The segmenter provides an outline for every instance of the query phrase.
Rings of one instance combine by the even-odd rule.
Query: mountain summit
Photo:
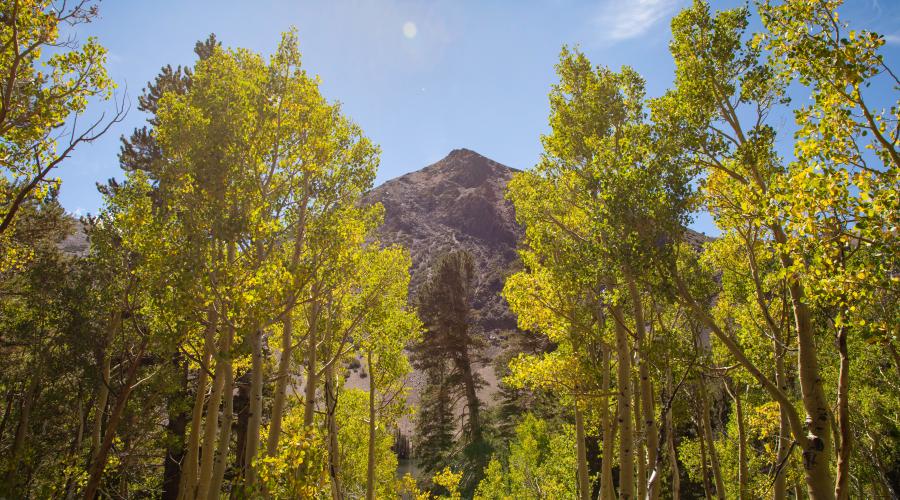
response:
[[[474,298],[475,328],[491,340],[497,340],[516,327],[516,321],[500,294],[505,279],[517,262],[516,243],[523,231],[515,222],[513,206],[505,198],[506,184],[517,170],[499,163],[468,149],[455,149],[441,160],[420,170],[403,175],[374,188],[367,197],[367,203],[381,202],[385,208],[385,219],[379,235],[385,244],[400,243],[409,250],[413,261],[411,288],[413,295],[426,276],[432,260],[445,251],[458,248],[466,249],[474,256],[477,272],[477,290]]]

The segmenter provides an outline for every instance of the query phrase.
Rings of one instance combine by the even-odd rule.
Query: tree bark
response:
[[[376,416],[375,403],[376,387],[374,367],[371,349],[367,353],[367,361],[369,376],[369,411],[368,434],[367,474],[366,489],[366,500],[374,500],[375,478],[375,456],[376,434]]]
[[[207,498],[209,500],[218,500],[224,479],[224,475],[228,458],[231,439],[232,424],[234,413],[234,381],[232,364],[229,357],[226,361],[227,365],[225,387],[223,392],[224,404],[222,423],[220,428],[215,460],[214,463],[212,477]]]
[[[334,363],[329,363],[325,370],[324,377],[324,391],[326,411],[326,426],[328,441],[328,451],[329,473],[331,480],[331,490],[333,500],[341,500],[343,497],[343,487],[341,481],[341,475],[340,452],[338,438],[338,430],[336,412],[338,402],[335,382]]]
[[[726,496],[724,483],[717,451],[710,421],[710,408],[707,391],[705,384],[705,380],[701,379],[699,394],[701,401],[701,421],[703,428],[703,435],[707,443],[713,477],[715,482],[716,496],[721,500],[725,500]]]
[[[246,371],[234,381],[237,389],[237,393],[234,399],[233,408],[236,419],[234,432],[235,436],[235,459],[233,463],[233,468],[239,473],[244,469],[246,445],[249,424],[250,376],[250,372]]]
[[[308,427],[314,424],[314,420],[316,387],[318,382],[317,371],[317,346],[318,340],[317,335],[319,311],[320,304],[315,296],[314,300],[310,308],[310,315],[309,319],[307,357],[306,380],[304,408],[304,425]]]
[[[207,325],[204,344],[203,357],[198,372],[195,400],[192,412],[190,432],[183,465],[178,497],[180,499],[194,499],[197,482],[198,465],[200,450],[200,439],[203,409],[207,385],[209,377],[209,368],[211,363],[213,346],[208,339],[215,334],[216,318],[212,305],[207,309]]]
[[[469,434],[469,443],[475,443],[481,441],[482,435],[480,416],[480,404],[477,394],[476,386],[469,356],[468,348],[465,345],[460,348],[455,360],[457,368],[459,371],[464,385],[468,417],[467,421]]]
[[[674,427],[671,407],[666,413],[665,418],[665,422],[667,437],[666,441],[672,478],[672,495],[673,500],[680,500],[680,472],[678,462],[677,452],[674,440]],[[669,399],[674,397],[674,389],[672,383],[672,379],[671,368],[667,362],[666,369],[666,388]]]
[[[725,386],[735,405],[735,417],[737,421],[738,435],[738,462],[739,466],[738,471],[739,498],[742,500],[749,498],[748,484],[749,478],[747,447],[747,437],[744,424],[743,410],[739,391],[735,388],[731,387],[731,383],[725,378]]]
[[[576,436],[577,452],[577,475],[579,496],[580,500],[590,500],[590,489],[588,472],[584,426],[582,415],[576,394],[574,406]]]
[[[215,440],[218,433],[218,420],[219,410],[225,383],[226,358],[231,349],[223,335],[220,339],[217,347],[215,336],[218,330],[219,320],[218,311],[211,305],[208,320],[213,327],[207,329],[207,342],[211,350],[215,350],[215,367],[211,391],[206,406],[202,446],[196,492],[196,498],[203,499],[208,496],[215,452]]]
[[[837,331],[836,342],[840,359],[837,402],[838,410],[837,420],[840,436],[840,445],[837,457],[837,477],[835,491],[835,500],[846,500],[849,496],[849,466],[852,449],[852,430],[850,426],[849,399],[849,373],[850,365],[847,346],[847,329],[842,327]]]
[[[293,335],[293,323],[291,313],[287,312],[282,323],[282,336],[281,349],[271,413],[266,453],[270,456],[276,456],[281,432],[281,428],[289,378],[289,369],[292,355]]]
[[[697,418],[696,422],[697,432],[700,444],[701,464],[700,462],[701,468],[704,492],[704,497],[708,500],[712,500],[713,496],[712,491],[712,486],[710,482],[707,455],[707,441],[705,435],[702,413],[702,407],[698,397],[697,406]]]
[[[647,473],[647,468],[645,448],[645,444],[647,437],[643,435],[641,422],[643,421],[642,408],[642,402],[639,378],[637,375],[632,378],[633,405],[634,425],[632,429],[636,463],[636,475],[637,499],[646,499]],[[637,352],[635,358],[640,357]]]
[[[831,469],[832,438],[831,433],[831,415],[819,373],[817,349],[810,314],[803,287],[795,277],[790,277],[788,285],[789,296],[793,312],[798,351],[797,357],[802,406],[806,413],[806,426],[807,436],[803,443],[803,462],[808,493],[811,500],[821,500],[833,498],[835,490]],[[779,244],[786,244],[787,238],[781,226],[773,225],[774,240]],[[793,259],[783,252],[780,256],[783,268],[788,270],[793,267]]]
[[[646,353],[648,349],[646,335],[646,324],[641,297],[636,282],[631,278],[628,283],[629,292],[632,303],[636,327],[635,326],[637,360],[640,380],[642,427],[646,449],[645,472],[648,468],[653,468],[659,452],[656,437],[658,433],[654,394]],[[647,477],[645,473],[640,479],[646,492]],[[658,488],[656,491],[651,500],[655,500],[658,496]]]
[[[38,366],[35,374],[33,375],[28,387],[24,398],[20,407],[19,417],[14,436],[12,448],[9,451],[9,467],[4,482],[9,490],[14,492],[18,490],[18,466],[21,455],[25,447],[31,424],[31,413],[40,388],[41,378],[41,367]]]
[[[611,355],[610,348],[604,344],[602,348],[602,390],[600,415],[603,439],[602,450],[600,497],[603,500],[612,500],[615,494],[613,482],[612,470],[615,434],[609,413],[609,393],[611,385],[611,365],[610,361]]]
[[[610,307],[615,321],[616,344],[618,368],[617,373],[618,402],[617,417],[620,438],[619,443],[619,457],[620,461],[619,476],[619,499],[624,500],[634,500],[634,451],[632,425],[631,354],[628,340],[628,336],[620,306]]]
[[[263,366],[263,354],[262,350],[263,330],[257,325],[251,334],[251,371],[249,413],[248,425],[244,460],[244,481],[251,491],[256,482],[255,461],[259,446],[262,412]]]
[[[783,407],[780,407],[779,414],[779,428],[776,460],[775,464],[776,470],[776,474],[773,484],[773,500],[786,500],[787,496],[787,491],[785,467],[778,468],[779,465],[786,464],[790,450],[790,425],[787,412]],[[788,391],[787,378],[784,363],[785,349],[782,343],[784,339],[778,337],[776,332],[774,341],[775,363],[775,379],[779,389],[785,393]]]

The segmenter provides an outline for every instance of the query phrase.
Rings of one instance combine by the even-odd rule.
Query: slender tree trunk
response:
[[[236,423],[234,431],[235,435],[235,459],[233,463],[233,468],[237,471],[242,471],[246,462],[245,458],[246,444],[249,424],[250,378],[250,372],[246,371],[234,381],[237,388],[237,393],[234,399],[233,410],[236,417]]]
[[[618,365],[617,376],[618,398],[617,420],[619,431],[619,456],[620,460],[619,477],[619,500],[634,500],[634,463],[635,455],[633,441],[632,422],[631,355],[626,328],[620,306],[614,306],[611,308],[615,321],[616,344]]]
[[[641,297],[636,282],[631,278],[628,283],[629,292],[632,303],[636,327],[635,327],[637,359],[640,379],[640,392],[642,423],[642,429],[646,451],[645,469],[654,467],[659,452],[656,437],[659,433],[656,419],[655,398],[646,355],[648,351],[647,341],[646,324]],[[645,474],[640,476],[642,486],[638,488],[646,491],[647,478]],[[653,500],[658,496],[658,491],[654,496]],[[641,495],[642,499],[646,495]]]
[[[85,488],[85,500],[93,500],[97,493],[112,443],[136,380],[138,370],[142,364],[142,360],[148,341],[147,337],[144,337],[133,362],[127,374],[125,382],[118,395],[115,406],[107,424],[107,429],[99,451],[88,470],[89,478]]]
[[[331,488],[333,500],[341,500],[343,497],[343,487],[341,481],[340,451],[338,440],[338,429],[336,415],[336,411],[338,402],[335,382],[334,363],[329,363],[325,370],[324,377],[324,391],[326,411],[326,425],[328,441],[328,450],[329,472],[331,480]]]
[[[249,408],[250,412],[249,416],[247,434],[245,454],[245,465],[244,474],[245,484],[252,489],[256,482],[255,461],[259,446],[262,411],[263,361],[262,343],[263,331],[258,325],[251,334],[251,379]]]
[[[720,500],[725,500],[726,496],[724,484],[720,464],[710,421],[710,408],[707,391],[705,384],[705,380],[701,379],[700,388],[701,410],[701,419],[703,434],[707,442],[708,450],[713,477],[715,481],[716,495]]]
[[[213,347],[209,339],[214,335],[216,327],[216,315],[211,305],[207,312],[207,325],[204,344],[203,357],[198,373],[195,400],[192,412],[190,432],[183,465],[178,497],[180,499],[194,499],[197,483],[198,464],[200,452],[200,440],[203,409],[209,376],[209,368],[211,364]]]
[[[376,412],[375,407],[376,385],[376,381],[371,349],[367,353],[367,361],[369,376],[369,411],[368,434],[367,474],[366,489],[366,500],[374,500],[375,478],[375,457],[376,435]]]
[[[672,490],[672,496],[673,500],[680,500],[680,472],[678,462],[678,458],[674,440],[674,425],[671,407],[665,416],[665,422],[667,437],[666,441],[669,458],[669,463],[671,472]],[[672,382],[672,375],[670,366],[667,361],[666,368],[666,385],[668,397],[674,398],[674,388]]]
[[[832,485],[830,471],[826,460],[820,460],[824,452],[827,460],[828,451],[822,451],[826,443],[820,437],[810,432],[803,432],[809,429],[818,430],[822,425],[821,418],[817,424],[809,420],[806,426],[802,424],[798,414],[786,393],[759,370],[747,357],[740,346],[722,330],[716,322],[691,295],[676,269],[672,276],[677,286],[679,297],[688,307],[695,318],[710,329],[741,365],[751,374],[779,405],[783,416],[788,420],[793,438],[804,451],[804,459],[805,477],[810,498],[814,500],[819,500],[833,496],[833,487],[829,486],[823,494],[823,485]],[[801,379],[806,378],[807,388],[817,385],[809,380],[809,376],[819,371],[808,362],[803,365]],[[810,343],[812,339],[808,337],[804,340],[798,340],[798,344],[807,344],[798,350],[798,357],[804,357],[808,360],[811,352]],[[795,311],[806,311],[803,315],[795,312],[795,316],[806,318],[800,323],[809,324],[808,311],[802,303]],[[830,426],[827,408],[824,408],[825,426]],[[815,397],[806,397],[807,402],[815,403]],[[821,380],[818,384],[821,390]],[[801,380],[801,393],[803,384]]]
[[[293,323],[291,313],[287,312],[282,324],[282,334],[281,351],[273,399],[267,443],[267,455],[272,457],[276,455],[281,432],[281,428],[289,378],[289,369],[292,355],[293,333]]]
[[[817,350],[813,328],[803,286],[794,278],[789,278],[788,290],[794,318],[798,352],[797,356],[802,405],[806,413],[806,428],[807,434],[803,448],[803,462],[808,493],[811,500],[820,500],[829,499],[834,496],[835,486],[831,471],[832,438],[831,433],[831,415],[819,372]],[[782,228],[776,225],[772,228],[775,241],[780,244],[786,243],[787,238]],[[783,253],[780,257],[783,269],[792,269],[794,259]]]
[[[801,391],[801,400],[807,415],[807,446],[803,449],[804,466],[808,491],[811,500],[823,500],[834,495],[834,484],[831,472],[830,456],[832,452],[831,421],[829,407],[826,401],[819,372],[816,346],[808,307],[803,300],[803,290],[798,284],[789,286],[793,303],[798,342],[798,368]]]
[[[849,359],[847,347],[847,330],[842,326],[837,333],[836,342],[840,358],[840,366],[838,384],[838,395],[837,399],[838,407],[837,423],[839,428],[840,446],[837,456],[837,477],[835,493],[835,499],[842,500],[849,498],[849,466],[852,449],[852,430],[850,425],[849,404]]]
[[[213,472],[207,499],[212,500],[218,499],[224,479],[224,475],[228,459],[231,440],[232,423],[234,414],[234,384],[233,369],[230,357],[225,361],[227,364],[225,386],[223,393],[224,401],[224,405],[222,421],[220,428],[215,460],[214,461]]]
[[[574,406],[577,452],[577,473],[579,496],[579,500],[589,500],[591,492],[588,474],[588,470],[584,427],[582,414],[579,405],[578,399],[576,394]]]
[[[168,437],[164,462],[161,500],[177,500],[179,493],[179,486],[181,482],[182,464],[185,458],[186,448],[185,436],[190,416],[186,409],[182,408],[183,403],[188,401],[188,367],[181,353],[176,353],[172,359],[173,368],[179,372],[179,390],[171,396],[168,402],[168,421],[166,426]]]
[[[612,468],[614,453],[614,442],[615,438],[614,427],[609,414],[609,393],[611,386],[611,355],[610,348],[604,345],[602,349],[602,390],[600,415],[603,439],[602,447],[601,480],[600,496],[601,500],[612,500],[615,494],[613,482]]]
[[[740,392],[735,388],[731,387],[731,383],[725,378],[725,386],[733,400],[735,405],[735,418],[737,419],[738,437],[738,462],[739,466],[738,471],[739,496],[740,500],[744,500],[749,498],[748,484],[749,478],[747,447],[747,437],[745,429],[743,411]]]
[[[707,450],[707,441],[705,435],[702,413],[702,405],[698,399],[697,404],[697,415],[696,426],[700,444],[701,464],[701,469],[703,482],[704,494],[706,500],[712,500],[713,496],[712,491],[712,486],[710,482],[710,475],[708,467]]]
[[[100,448],[102,435],[102,428],[108,402],[109,390],[111,375],[111,357],[109,351],[116,333],[119,329],[121,325],[121,310],[117,309],[112,313],[107,326],[106,333],[100,355],[101,379],[99,383],[95,410],[95,414],[91,440],[92,460],[96,458],[96,455]]]
[[[636,474],[637,498],[642,500],[646,499],[647,473],[647,464],[645,460],[646,455],[645,450],[645,444],[647,436],[642,435],[642,406],[640,384],[638,375],[632,378],[633,396],[633,405],[634,425],[632,429],[636,463]],[[640,357],[638,353],[636,357]]]
[[[790,450],[790,425],[787,412],[780,404],[779,417],[779,428],[776,460],[775,464],[776,470],[776,474],[773,484],[773,500],[786,500],[787,496],[786,476],[785,472],[786,464]],[[776,383],[780,389],[786,394],[788,390],[787,379],[784,363],[785,351],[782,343],[784,339],[778,338],[775,332],[776,337],[774,341],[775,363],[775,375]],[[785,466],[778,469],[781,464],[785,464]]]
[[[317,346],[318,340],[317,335],[319,311],[320,304],[315,297],[310,309],[307,355],[306,384],[305,390],[304,413],[304,425],[308,427],[314,424],[314,420],[316,387],[318,382],[317,371]]]
[[[225,335],[222,335],[217,346],[215,336],[218,328],[214,326],[207,329],[208,336],[206,340],[212,350],[216,351],[214,373],[210,395],[206,405],[202,447],[196,492],[196,499],[204,499],[208,496],[215,454],[215,443],[218,432],[218,415],[225,383],[226,360],[230,346],[226,345]],[[219,315],[215,307],[211,305],[208,321],[213,325],[219,325]]]

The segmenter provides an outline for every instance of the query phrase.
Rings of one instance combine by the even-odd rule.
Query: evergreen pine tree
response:
[[[463,249],[441,255],[433,265],[429,279],[418,290],[418,310],[426,330],[422,343],[415,350],[414,363],[427,374],[427,386],[423,392],[419,421],[417,453],[426,471],[435,472],[448,464],[463,470],[461,489],[462,493],[471,492],[480,480],[491,451],[484,437],[484,426],[481,417],[481,404],[476,391],[484,383],[473,367],[473,358],[479,343],[471,331],[472,315],[471,304],[475,286],[473,257]],[[462,435],[453,450],[459,452],[449,454],[445,434],[448,424],[455,429],[446,413],[454,411],[454,402],[464,400],[465,417],[461,425]]]

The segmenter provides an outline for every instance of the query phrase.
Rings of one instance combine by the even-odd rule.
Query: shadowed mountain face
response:
[[[456,248],[466,249],[473,255],[477,273],[477,289],[474,299],[475,329],[492,341],[516,328],[516,322],[501,294],[505,278],[514,270],[517,262],[516,243],[523,231],[515,222],[513,206],[504,198],[507,183],[517,170],[498,163],[470,150],[457,149],[435,164],[391,180],[372,190],[367,197],[366,202],[381,202],[385,208],[385,219],[379,233],[384,244],[399,243],[409,250],[413,261],[411,291],[413,295],[425,278],[432,260],[445,251]]]

